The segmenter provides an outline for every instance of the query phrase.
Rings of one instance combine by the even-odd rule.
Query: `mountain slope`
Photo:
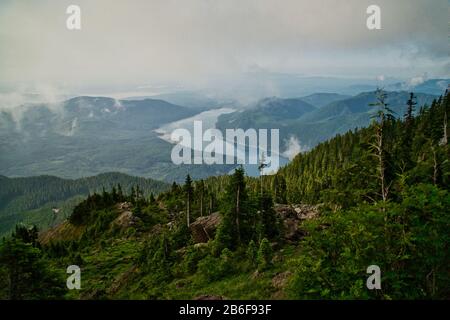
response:
[[[234,113],[222,116],[219,119],[218,126],[224,128],[228,126],[234,127],[251,128],[279,128],[281,140],[287,142],[291,136],[296,137],[304,148],[311,148],[319,143],[336,135],[354,129],[368,126],[375,111],[374,107],[369,105],[376,101],[375,92],[365,92],[358,95],[334,101],[316,109],[307,103],[306,112],[292,113],[290,109],[283,104],[278,104],[278,108],[269,108],[260,110],[257,108],[253,108],[240,113]],[[397,118],[403,116],[406,110],[406,102],[409,98],[409,92],[389,92],[387,101],[391,109],[395,110]],[[422,106],[431,104],[437,97],[433,95],[418,93],[417,96],[418,105]],[[302,98],[294,101],[302,101]],[[281,99],[278,101],[285,101]]]
[[[328,104],[333,102],[350,98],[351,96],[347,95],[343,95],[334,93],[317,93],[306,96],[300,98],[300,99],[318,108],[320,108]]]
[[[35,224],[42,228],[48,227],[62,220],[68,216],[76,203],[91,193],[98,192],[102,192],[102,189],[110,190],[112,186],[121,185],[124,191],[128,191],[134,186],[139,185],[147,196],[150,192],[157,193],[166,189],[168,185],[162,182],[144,178],[134,177],[119,173],[106,173],[95,176],[73,180],[65,179],[52,176],[40,176],[24,178],[12,178],[0,177],[0,236],[10,232],[16,223],[23,222]],[[53,207],[61,209],[56,215],[51,212]]]
[[[12,237],[0,243],[0,283],[0,298],[9,299],[17,297],[83,299],[198,299],[212,296],[221,299],[371,299],[400,300],[447,299],[450,293],[448,268],[450,257],[448,249],[450,220],[450,174],[447,116],[450,112],[449,95],[420,111],[417,117],[409,116],[402,121],[394,121],[387,117],[365,128],[339,135],[298,156],[274,176],[265,176],[258,179],[246,177],[242,169],[238,169],[230,176],[211,177],[205,181],[186,180],[184,186],[174,184],[155,199],[131,194],[104,193],[90,196],[76,206],[68,220],[38,236],[35,229],[18,228]],[[82,290],[66,290],[66,267],[75,264],[83,270]],[[368,266],[379,266],[383,290],[367,290]],[[18,277],[24,270],[36,271],[35,286],[27,286],[28,278]],[[387,200],[380,196],[381,173],[390,185]],[[369,145],[383,134],[382,157]],[[10,279],[19,279],[20,285],[12,287]],[[49,278],[59,280],[52,286],[47,285]],[[385,170],[378,170],[379,161],[383,161]]]
[[[122,100],[100,97],[77,97],[58,104],[25,105],[17,108],[14,113],[0,112],[0,174],[11,176],[55,175],[65,178],[76,178],[114,171],[158,179],[172,181],[179,176],[184,176],[189,169],[193,176],[197,177],[226,172],[215,166],[201,167],[176,166],[172,163],[170,155],[173,145],[159,138],[153,130],[165,123],[189,117],[197,113],[195,110],[171,104],[162,100],[148,99],[136,101]]]
[[[221,115],[218,120],[217,127],[223,130],[233,128],[242,128],[246,129],[251,128],[278,128],[272,124],[282,125],[286,121],[299,118],[306,114],[315,110],[317,108],[299,98],[284,99],[273,97],[271,98],[266,98],[259,101],[248,109],[228,114]]]

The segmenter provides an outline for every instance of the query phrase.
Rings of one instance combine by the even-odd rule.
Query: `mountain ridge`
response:
[[[130,191],[131,187],[139,185],[144,193],[147,197],[151,192],[155,194],[167,189],[169,185],[163,182],[142,177],[135,177],[119,172],[100,173],[99,175],[74,179],[66,179],[51,175],[43,175],[27,177],[0,177],[2,184],[0,191],[0,235],[4,235],[11,231],[15,224],[19,222],[32,222],[40,227],[48,227],[50,223],[55,223],[67,217],[70,213],[73,207],[86,196],[91,193],[111,190],[113,186],[121,185],[124,191]],[[51,208],[60,206],[64,207],[55,221],[50,221],[56,217],[52,217]]]

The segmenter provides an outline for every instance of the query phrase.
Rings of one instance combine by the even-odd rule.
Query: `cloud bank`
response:
[[[333,0],[310,1],[306,0],[236,0],[218,1],[196,0],[166,0],[68,1],[64,0],[22,1],[4,0],[0,4],[0,82],[4,86],[20,83],[50,83],[70,86],[139,84],[164,81],[204,86],[219,79],[235,79],[255,67],[272,72],[282,72],[319,75],[364,76],[401,76],[407,78],[428,72],[430,76],[448,75],[450,62],[448,55],[448,0],[351,0],[347,1]],[[82,8],[82,31],[70,31],[66,29],[66,7],[75,3]],[[382,10],[382,31],[369,31],[366,27],[366,7],[375,2]]]

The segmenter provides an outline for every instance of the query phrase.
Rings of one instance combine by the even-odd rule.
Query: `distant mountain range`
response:
[[[450,79],[430,79],[423,81],[419,79],[417,83],[411,82],[402,82],[390,85],[385,88],[386,90],[395,91],[403,91],[403,90],[436,95],[442,95],[448,87],[449,83],[450,83]]]
[[[18,176],[54,175],[64,178],[78,178],[106,172],[118,172],[168,181],[182,181],[188,172],[196,179],[226,173],[233,169],[234,165],[173,165],[170,155],[173,145],[159,137],[154,130],[165,124],[191,117],[208,108],[208,100],[186,93],[187,97],[198,102],[196,106],[186,107],[158,99],[118,100],[112,98],[83,96],[52,104],[26,104],[9,111],[0,108],[0,174],[11,177]],[[374,109],[368,105],[376,100],[373,92],[365,92],[354,96],[331,93],[318,93],[298,98],[265,98],[235,112],[221,115],[216,125],[219,129],[236,128],[280,128],[282,153],[290,154],[313,147],[320,142],[351,129],[368,125]],[[408,97],[408,91],[389,92],[388,102],[399,116],[403,115]],[[430,104],[436,95],[417,93],[418,105]],[[431,89],[443,84],[437,80],[420,84],[422,88]],[[183,103],[183,95],[166,96]],[[221,105],[216,101],[209,108],[216,108]]]
[[[163,189],[167,185],[153,180],[131,177],[127,174],[169,181],[183,181],[187,173],[196,178],[201,178],[228,173],[236,166],[230,165],[201,165],[177,166],[172,163],[170,155],[173,145],[159,137],[154,130],[164,124],[198,115],[199,109],[185,107],[156,99],[130,100],[118,100],[101,97],[77,97],[58,104],[47,104],[24,105],[12,112],[0,111],[0,176],[0,235],[7,231],[19,221],[30,221],[46,226],[53,223],[52,207],[61,207],[62,217],[86,194],[120,182],[126,188],[135,183],[156,191]],[[354,96],[326,93],[319,93],[298,98],[264,98],[242,110],[219,116],[216,127],[223,130],[231,128],[280,128],[282,165],[297,152],[312,148],[320,142],[357,127],[367,126],[376,108],[369,105],[377,100],[374,92],[364,92]],[[398,116],[403,116],[409,96],[409,91],[388,92],[388,103]],[[417,108],[430,104],[439,96],[417,93]],[[107,172],[121,172],[125,174],[106,174],[87,179],[69,180],[49,176],[58,176],[64,178],[77,178],[96,175]],[[245,166],[250,175],[258,175],[257,167]],[[41,176],[26,178],[9,178],[5,176]]]
[[[289,148],[287,144],[291,141],[291,137],[295,137],[303,149],[310,149],[319,143],[336,135],[358,127],[364,127],[368,125],[376,108],[369,105],[377,100],[374,92],[365,92],[351,97],[334,94],[316,94],[296,99],[285,99],[277,98],[263,99],[250,108],[245,110],[220,116],[217,127],[222,129],[229,128],[280,128],[280,138],[286,143],[285,148]],[[388,103],[398,116],[403,116],[406,110],[406,102],[409,97],[409,92],[403,91],[401,92],[388,92]],[[416,93],[418,106],[429,105],[439,96],[427,94]]]
[[[338,101],[350,98],[352,97],[349,95],[345,95],[333,93],[316,93],[306,96],[302,97],[301,100],[310,104],[318,108],[322,107],[332,102]]]
[[[189,91],[179,91],[177,92],[161,94],[150,96],[135,96],[126,98],[125,100],[135,100],[154,99],[158,99],[163,100],[176,105],[181,105],[190,108],[200,110],[208,110],[225,106],[235,103],[236,102],[230,99],[226,100],[222,99],[218,99],[210,95],[199,92]]]
[[[158,137],[154,130],[163,124],[192,116],[199,111],[155,99],[133,100],[118,100],[102,97],[77,97],[58,104],[42,104],[26,105],[19,107],[12,112],[0,111],[0,174],[8,176],[30,176],[47,174],[67,178],[76,178],[114,171],[135,175],[170,181],[181,179],[190,171],[197,178],[226,172],[227,168],[209,166],[200,169],[196,166],[176,166],[172,164],[170,156],[172,145]]]

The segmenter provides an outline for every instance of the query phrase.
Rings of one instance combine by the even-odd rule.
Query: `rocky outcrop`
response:
[[[284,271],[286,272],[278,273],[273,277],[272,281],[272,285],[273,287],[278,289],[282,289],[285,287],[289,280],[292,275],[292,272],[288,271]]]
[[[220,213],[216,212],[210,215],[202,217],[197,218],[189,227],[192,235],[192,237],[195,243],[205,243],[214,238],[217,228],[220,224],[222,219]]]
[[[128,202],[124,202],[116,205],[116,207],[119,212],[119,213],[118,217],[114,220],[113,224],[114,224],[121,227],[122,228],[126,228],[131,227],[135,225],[139,222],[140,219],[133,214],[131,210],[132,210],[132,204]]]
[[[298,241],[306,235],[305,231],[300,227],[302,221],[315,218],[320,213],[317,206],[301,204],[288,205],[277,204],[273,207],[283,222],[284,228],[284,238],[289,241]],[[191,233],[195,244],[205,243],[214,238],[217,228],[221,222],[222,218],[220,214],[217,212],[207,216],[197,218],[190,226]]]
[[[116,205],[117,209],[121,211],[130,211],[132,208],[132,204],[129,202],[121,202]]]
[[[134,214],[130,211],[126,211],[121,213],[120,214],[114,221],[114,224],[119,226],[122,228],[126,228],[131,227],[135,225],[139,222],[140,219],[133,215]]]
[[[301,204],[289,205],[276,204],[274,208],[277,213],[280,217],[283,222],[284,228],[284,238],[289,241],[298,241],[306,235],[305,231],[300,228],[301,222],[305,220],[315,218],[319,213],[318,207],[311,205],[305,205]]]

